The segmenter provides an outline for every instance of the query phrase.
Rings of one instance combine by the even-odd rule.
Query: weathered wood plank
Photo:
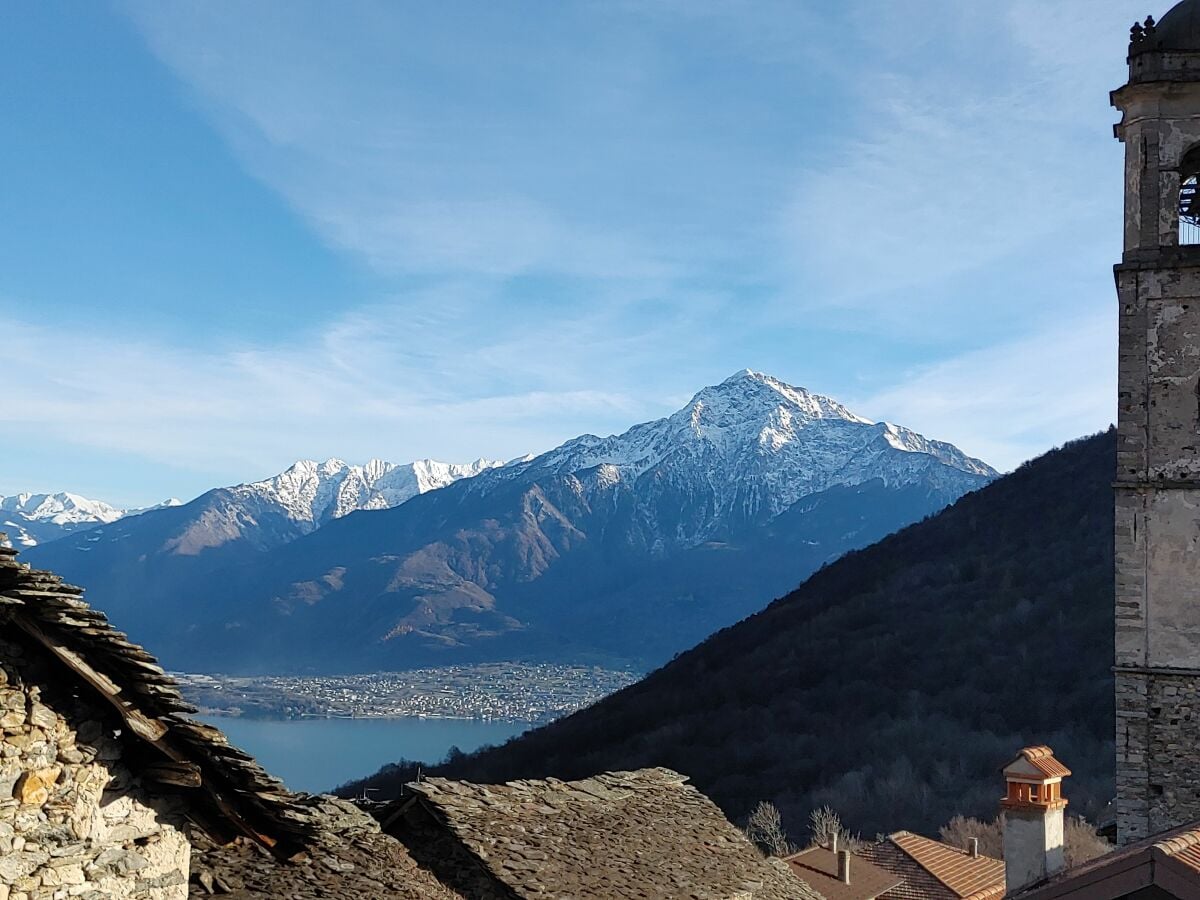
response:
[[[202,772],[199,766],[191,762],[184,761],[180,762],[165,762],[148,765],[142,771],[143,777],[165,784],[183,787],[199,787],[203,784]]]
[[[95,669],[79,655],[45,633],[38,625],[20,614],[15,619],[16,624],[55,655],[70,669],[104,696],[118,711],[125,722],[137,736],[151,743],[157,743],[166,735],[168,728],[165,724],[149,717],[126,702],[121,696],[122,688],[105,675]]]

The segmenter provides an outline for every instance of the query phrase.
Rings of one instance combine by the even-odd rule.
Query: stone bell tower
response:
[[[1200,818],[1200,190],[1200,0],[1183,0],[1156,24],[1151,18],[1133,27],[1129,55],[1129,82],[1111,95],[1123,118],[1115,130],[1126,149],[1124,256],[1115,269],[1120,308],[1118,449],[1116,485],[1116,622],[1117,820],[1121,844]]]

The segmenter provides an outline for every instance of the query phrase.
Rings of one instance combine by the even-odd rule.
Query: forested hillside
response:
[[[931,518],[825,567],[792,593],[738,625],[725,629],[642,681],[584,711],[498,747],[449,760],[437,774],[485,782],[537,776],[580,777],[597,771],[663,765],[685,773],[737,820],[761,800],[774,801],[797,838],[811,808],[831,804],[852,828],[866,834],[903,828],[932,832],[955,813],[992,816],[1001,790],[998,769],[1023,744],[1048,742],[1075,772],[1066,789],[1074,812],[1098,814],[1112,793],[1112,480],[1115,438],[1111,430],[1045,455]],[[369,778],[370,785],[394,792],[413,772],[398,765]]]

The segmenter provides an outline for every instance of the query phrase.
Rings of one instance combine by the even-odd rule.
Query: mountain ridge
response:
[[[43,542],[54,540],[76,531],[84,530],[154,510],[179,505],[183,502],[173,497],[150,507],[122,509],[75,493],[63,491],[54,493],[23,492],[8,496],[0,496],[0,525],[12,531],[8,539],[21,547],[31,547]]]
[[[215,496],[200,539],[148,557],[140,537],[122,538],[109,526],[95,551],[79,554],[67,541],[35,551],[36,561],[90,587],[93,600],[136,629],[177,666],[205,670],[373,669],[504,659],[595,659],[651,665],[750,613],[824,563],[931,513],[991,480],[995,471],[950,446],[894,425],[872,423],[832,400],[746,370],[700,392],[678,412],[607,438],[583,435],[539,456],[488,469],[389,509],[355,511],[298,534],[294,520],[251,515],[261,546],[235,539],[248,508],[228,495]]]
[[[313,528],[355,510],[387,508],[404,502],[414,496],[504,463],[481,458],[471,463],[455,464],[425,458],[401,465],[375,458],[362,465],[352,465],[334,457],[322,462],[301,458],[279,474],[257,481],[209,489],[201,497],[221,491],[244,502],[274,504],[292,520],[311,524]],[[0,495],[0,524],[12,531],[8,538],[18,546],[26,548],[151,512],[188,505],[175,497],[148,507],[122,509],[69,491],[51,493],[22,492],[11,496]],[[181,536],[176,545],[186,547],[189,541]]]
[[[833,562],[750,618],[722,630],[631,686],[584,710],[513,740],[431,769],[439,775],[488,783],[547,776],[571,779],[589,771],[666,766],[685,773],[734,820],[744,818],[759,800],[773,801],[798,838],[810,810],[830,804],[852,830],[868,834],[908,829],[933,833],[954,814],[993,817],[996,810],[996,771],[1019,745],[1050,743],[1076,773],[1069,790],[1073,809],[1094,818],[1102,812],[1113,791],[1112,653],[1113,629],[1112,534],[1116,433],[1112,430],[1048,453],[926,519]],[[352,794],[369,787],[393,791],[412,776],[411,768],[400,765],[345,787]]]

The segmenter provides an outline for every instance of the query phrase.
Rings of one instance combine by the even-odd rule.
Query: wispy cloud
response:
[[[281,334],[218,335],[187,347],[135,332],[90,333],[0,310],[17,402],[0,407],[0,420],[139,458],[176,462],[230,481],[267,473],[299,455],[468,457],[537,450],[584,430],[610,431],[661,413],[692,391],[745,365],[861,402],[862,410],[952,441],[1002,467],[1109,420],[1111,339],[1105,318],[1120,233],[1120,150],[1109,136],[1106,91],[1120,81],[1126,23],[1145,13],[1130,0],[964,4],[955,0],[874,0],[828,9],[778,0],[716,0],[517,5],[467,2],[291,4],[122,0],[127,19],[240,165],[363,276],[364,292]],[[44,369],[47,353],[87,364]]]
[[[125,6],[155,53],[191,87],[246,168],[273,188],[326,239],[388,274],[418,271],[503,277],[533,271],[593,279],[655,277],[674,271],[666,233],[635,216],[621,216],[630,199],[670,177],[671,133],[646,134],[660,110],[646,96],[656,83],[646,72],[656,57],[645,41],[620,40],[604,27],[610,16],[593,7],[598,26],[593,33],[563,27],[567,14],[547,7],[535,18],[475,7],[462,16],[373,3],[346,4],[333,17],[322,4],[293,4],[283,16],[278,8],[207,4],[134,2]],[[613,155],[602,164],[599,148]]]
[[[917,314],[916,328],[930,328],[930,316],[953,314],[965,330],[987,321],[994,329],[997,304],[972,305],[971,296],[997,282],[1015,287],[1004,299],[1005,314],[1047,320],[1045,299],[1037,288],[1055,291],[1058,309],[1089,299],[1063,289],[1062,274],[1072,256],[1087,254],[1099,276],[1118,253],[1121,209],[1120,151],[1105,127],[1107,90],[1120,82],[1127,34],[1122,26],[1131,3],[1119,0],[1097,4],[1070,0],[1050,5],[1022,2],[999,6],[931,1],[919,4],[868,4],[861,8],[859,38],[870,51],[857,56],[852,72],[854,133],[829,150],[824,159],[798,161],[792,197],[780,220],[780,232],[804,308],[845,307],[877,313],[863,327],[897,328]],[[1006,334],[1020,326],[1009,319]]]
[[[859,399],[855,405],[867,415],[898,422],[956,444],[1002,470],[1008,470],[1053,446],[1096,431],[1116,421],[1116,313],[1113,309],[1042,333],[957,356],[911,372],[897,386]]]
[[[472,369],[473,383],[455,382],[402,350],[406,343],[445,359],[444,336],[381,310],[372,318],[357,313],[326,332],[289,346],[233,346],[203,351],[100,334],[71,333],[0,316],[6,342],[7,400],[0,412],[0,425],[46,442],[67,441],[211,474],[215,483],[235,482],[272,472],[299,456],[340,456],[358,460],[381,455],[398,460],[434,455],[455,460],[481,455],[506,456],[546,448],[589,427],[619,427],[641,414],[657,411],[656,397],[632,395],[628,381],[605,387],[581,386],[580,370],[594,365],[594,355],[606,353],[604,345],[557,345],[540,332],[496,336],[477,345],[484,362]],[[562,375],[559,389],[547,387],[540,370],[544,364]],[[531,372],[538,387],[521,386]]]

